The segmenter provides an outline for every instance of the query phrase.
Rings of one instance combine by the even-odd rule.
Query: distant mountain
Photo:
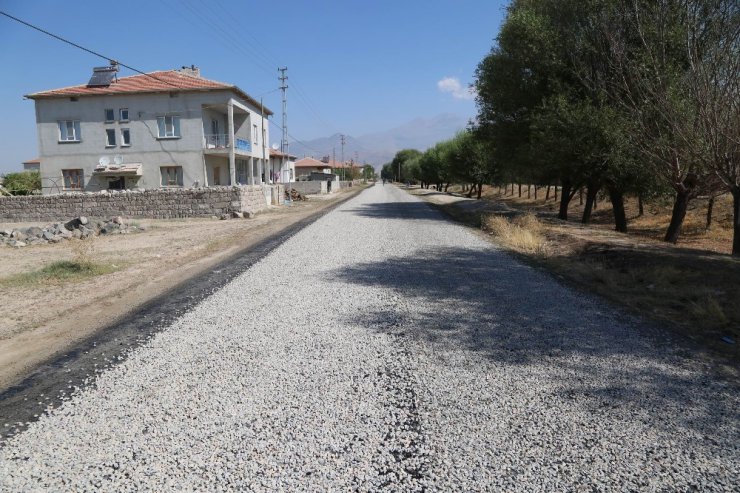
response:
[[[357,137],[345,136],[344,157],[348,160],[354,158],[356,152],[360,162],[367,162],[377,167],[392,160],[396,152],[402,149],[413,148],[423,151],[440,141],[453,137],[457,131],[467,127],[468,119],[461,115],[446,113],[430,118],[417,118],[397,127],[385,131],[372,133]],[[310,156],[319,159],[326,155],[331,155],[332,149],[336,149],[336,159],[341,160],[341,153],[340,134],[311,140],[300,143],[291,141],[290,148],[291,153],[299,157]]]

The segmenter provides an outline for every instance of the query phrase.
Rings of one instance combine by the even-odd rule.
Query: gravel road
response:
[[[0,449],[0,491],[704,491],[740,491],[739,389],[717,378],[665,337],[603,304],[563,287],[546,275],[518,263],[472,232],[448,221],[424,203],[395,187],[376,185],[306,228],[100,375],[95,382],[34,422]]]

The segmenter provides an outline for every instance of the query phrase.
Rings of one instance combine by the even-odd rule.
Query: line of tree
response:
[[[583,222],[588,222],[597,193],[606,193],[613,205],[616,230],[627,231],[624,203],[625,195],[636,195],[642,199],[668,195],[673,196],[673,212],[664,240],[676,243],[690,201],[701,196],[711,198],[727,192],[733,196],[733,255],[740,255],[740,5],[733,0],[513,0],[492,51],[480,62],[476,72],[478,123],[468,134],[479,140],[496,168],[495,176],[504,182],[561,185],[559,217],[567,220],[569,203],[581,188],[587,189]]]
[[[390,180],[415,182],[426,188],[433,186],[438,190],[446,191],[453,182],[463,184],[469,196],[477,193],[477,199],[481,197],[483,185],[498,181],[497,167],[490,141],[481,135],[479,129],[472,126],[468,129],[459,132],[454,138],[440,142],[423,152],[413,149],[405,149],[397,152],[393,160],[382,167],[381,178]]]
[[[452,183],[470,184],[470,194],[481,191],[483,184],[523,183],[543,186],[560,185],[558,217],[567,221],[570,201],[584,188],[587,196],[581,221],[588,224],[598,193],[607,194],[613,207],[616,230],[626,232],[625,196],[637,196],[640,201],[661,197],[673,197],[673,210],[664,240],[676,243],[690,202],[699,197],[709,198],[708,224],[715,196],[728,193],[733,197],[733,255],[740,256],[740,4],[735,0],[513,0],[491,52],[480,63],[476,71],[478,118],[466,131],[425,151],[403,150],[382,168],[383,179],[414,180],[444,191]]]

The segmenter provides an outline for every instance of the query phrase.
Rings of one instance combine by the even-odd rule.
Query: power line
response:
[[[187,0],[173,7],[168,1],[163,1],[177,12],[182,17],[195,26],[201,28],[204,24],[227,45],[235,51],[244,55],[250,59],[256,67],[270,74],[274,73],[272,67],[276,65],[265,53],[269,53],[267,49],[255,38],[247,33],[251,37],[252,41],[237,36],[233,33],[246,34],[239,25],[232,30],[226,29],[221,25],[230,23],[234,26],[234,21],[227,16],[216,20],[208,14],[213,10],[212,6],[201,3],[202,8],[198,9]],[[335,133],[337,128],[322,117],[306,93],[300,89],[300,85],[293,79],[291,86],[297,97],[297,101],[320,123],[330,132]],[[186,16],[184,10],[193,15]],[[177,7],[183,5],[185,9]],[[192,19],[197,17],[197,22]]]
[[[116,60],[114,57],[109,57],[87,48],[48,31],[9,14],[0,10],[0,14],[17,22],[58,40],[98,57],[127,68],[132,71],[151,78],[165,84],[178,88],[182,87],[181,86],[149,74]]]

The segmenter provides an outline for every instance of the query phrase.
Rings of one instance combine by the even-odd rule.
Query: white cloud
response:
[[[471,87],[463,87],[459,79],[454,77],[446,77],[437,82],[438,90],[444,93],[449,93],[456,99],[471,100],[475,98],[475,90]]]

